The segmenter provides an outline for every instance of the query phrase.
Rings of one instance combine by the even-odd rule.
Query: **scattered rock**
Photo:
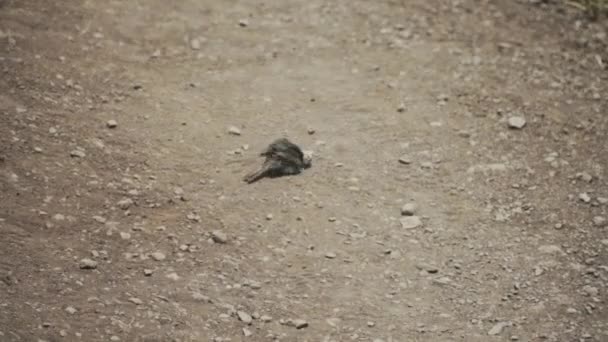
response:
[[[219,230],[216,230],[211,233],[211,237],[212,239],[215,243],[224,244],[228,242],[228,235],[223,232]]]
[[[401,214],[405,216],[412,216],[414,215],[416,210],[417,210],[417,205],[414,203],[409,202],[411,203],[406,203],[402,206],[401,210]]]
[[[117,206],[122,210],[128,210],[134,203],[134,201],[132,199],[128,198],[123,198],[123,199],[117,202]]]
[[[404,165],[408,165],[412,163],[412,161],[410,157],[406,155],[402,155],[398,160],[399,163]]]
[[[230,126],[227,131],[230,135],[240,136],[241,134],[241,130],[235,126]]]
[[[249,23],[246,19],[241,19],[243,20],[239,20],[239,26],[242,27],[246,27],[250,24]]]
[[[505,328],[511,325],[510,324],[509,322],[498,322],[488,331],[488,335],[493,336],[501,334],[504,328]]]
[[[325,254],[325,258],[330,259],[335,259],[337,257],[336,253],[330,252],[329,252]]]
[[[599,292],[598,288],[589,285],[585,285],[582,289],[583,293],[588,296],[592,296],[593,297],[598,296]]]
[[[509,118],[508,119],[508,127],[512,129],[521,129],[526,125],[526,121],[524,117],[518,116],[513,116]]]
[[[154,272],[150,269],[145,269],[143,270],[144,276],[151,276],[153,273]]]
[[[309,326],[308,322],[302,319],[295,319],[293,322],[294,325],[296,329],[301,329],[305,328]]]
[[[246,337],[250,337],[252,334],[252,333],[249,329],[245,328],[243,328],[242,331],[243,331],[243,335]]]
[[[118,124],[117,125],[117,121],[112,119],[113,120],[109,120],[106,122],[106,126],[111,129],[116,128]]]
[[[403,229],[413,229],[422,226],[422,222],[420,218],[417,216],[405,216],[407,217],[402,217],[400,220],[401,225]]]
[[[99,264],[95,261],[88,258],[85,258],[80,261],[79,266],[82,269],[96,269],[98,265]]]
[[[65,310],[68,314],[72,315],[76,313],[77,311],[78,310],[71,306],[69,306],[65,308]]]
[[[85,152],[81,150],[74,150],[70,152],[70,156],[74,158],[85,158],[86,156]]]
[[[607,220],[605,217],[601,216],[596,216],[593,218],[593,222],[596,227],[603,227],[607,225]]]
[[[195,38],[190,41],[190,47],[194,50],[200,50],[201,46],[200,40]]]
[[[132,297],[128,299],[128,301],[136,305],[142,305],[143,303],[144,302],[140,299],[135,297]]]
[[[253,320],[252,316],[247,313],[243,311],[237,311],[237,316],[239,320],[249,325],[251,325]]]
[[[417,265],[416,263],[416,268],[420,270],[426,271],[427,273],[434,274],[439,272],[439,269],[435,266],[429,264],[423,263],[418,263]]]
[[[315,134],[316,132],[317,131],[313,128],[308,128],[307,131],[308,134],[311,135]]]
[[[580,200],[585,203],[589,203],[591,201],[591,197],[586,193],[582,193],[580,194],[579,195],[579,200]]]
[[[585,182],[592,182],[593,178],[593,176],[586,172],[580,172],[576,174],[576,178]]]
[[[212,302],[211,298],[198,292],[193,292],[192,294],[192,298],[197,301],[199,301],[207,303],[212,303]]]
[[[177,273],[173,272],[168,274],[167,273],[166,278],[167,278],[171,280],[177,281],[181,279],[181,278]]]
[[[272,321],[272,317],[267,315],[262,315],[260,318],[261,321],[265,323],[273,322]]]
[[[166,255],[163,253],[158,251],[150,254],[150,257],[156,261],[162,261],[166,259]]]

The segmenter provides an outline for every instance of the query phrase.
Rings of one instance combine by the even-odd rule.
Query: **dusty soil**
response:
[[[184,1],[1,0],[0,13],[0,341],[608,341],[607,128],[606,23],[587,21],[576,8],[535,1],[359,1]],[[314,152],[313,167],[298,176],[269,179],[247,186],[241,177],[259,165],[258,152],[281,135]],[[400,214],[405,203],[415,203],[415,219]],[[525,127],[508,128],[513,117],[523,117]],[[231,125],[240,129],[240,136],[227,133]]]

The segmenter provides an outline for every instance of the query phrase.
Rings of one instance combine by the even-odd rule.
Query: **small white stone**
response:
[[[82,269],[96,269],[98,264],[97,262],[88,258],[85,258],[80,261],[79,266]]]
[[[181,278],[177,273],[173,272],[168,274],[167,273],[166,278],[176,281],[180,280]]]
[[[329,252],[325,254],[325,258],[330,259],[335,259],[337,257],[336,253],[332,252]]]
[[[120,209],[124,210],[128,210],[134,203],[135,202],[131,199],[129,198],[125,198],[116,203],[118,204],[117,205]]]
[[[74,158],[85,158],[86,156],[85,152],[81,150],[74,150],[70,152],[70,156]]]
[[[135,297],[132,297],[128,299],[128,301],[136,305],[142,305],[143,303],[144,302],[140,299]]]
[[[238,136],[242,135],[241,134],[241,130],[235,126],[232,126],[228,127],[228,134]]]
[[[579,199],[585,203],[589,203],[591,201],[591,197],[586,193],[583,193],[579,194]]]
[[[505,328],[511,325],[510,324],[509,322],[498,322],[488,331],[488,335],[493,336],[501,334],[504,328]]]
[[[593,219],[593,221],[594,225],[598,227],[602,227],[606,226],[607,220],[605,217],[601,216],[595,216]]]
[[[526,125],[526,121],[524,117],[518,116],[513,116],[508,119],[508,124],[509,128],[516,129],[521,129]]]
[[[190,47],[194,50],[200,50],[201,47],[200,40],[195,38],[190,41]]]
[[[295,319],[293,322],[293,323],[297,330],[298,329],[302,329],[308,327],[308,322],[302,319]]]
[[[112,119],[113,120],[109,120],[106,122],[106,126],[111,129],[116,128],[118,124],[117,121]]]
[[[154,252],[150,254],[150,257],[156,261],[162,261],[166,259],[166,255],[164,253],[160,252]]]
[[[413,229],[422,226],[422,222],[420,218],[417,216],[405,216],[407,217],[402,217],[400,220],[401,225],[403,229]]]
[[[76,313],[77,311],[74,307],[70,306],[67,306],[65,310],[68,314],[72,315]]]
[[[417,205],[414,203],[406,203],[402,206],[401,210],[401,214],[405,216],[410,216],[414,215],[417,208]]]
[[[223,232],[219,230],[218,230],[211,232],[211,237],[212,239],[215,243],[224,244],[228,242],[228,236]]]
[[[249,314],[243,311],[237,311],[237,316],[239,319],[241,321],[249,325],[252,323],[253,319]]]

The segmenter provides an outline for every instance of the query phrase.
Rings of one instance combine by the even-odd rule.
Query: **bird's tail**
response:
[[[243,180],[248,183],[250,184],[255,182],[266,176],[269,170],[269,166],[266,162],[260,169],[254,172],[250,173],[245,176]]]

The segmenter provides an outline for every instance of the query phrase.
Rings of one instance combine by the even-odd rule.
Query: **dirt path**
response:
[[[229,1],[65,1],[55,5],[44,1],[0,1],[0,205],[0,341],[608,341],[607,310],[608,257],[606,164],[606,28],[560,6],[538,7],[524,2],[470,1]],[[300,175],[244,184],[241,177],[260,163],[257,154],[271,141],[284,135],[314,153],[313,167]],[[414,204],[413,217],[401,214],[405,204]],[[512,128],[517,116],[526,120],[522,128]],[[240,135],[228,134],[231,126],[239,128]]]

